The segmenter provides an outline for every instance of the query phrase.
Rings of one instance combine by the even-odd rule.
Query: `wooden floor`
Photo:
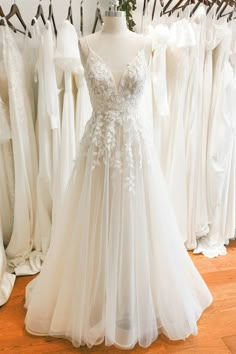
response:
[[[236,242],[232,242],[228,248],[228,255],[214,259],[208,259],[202,256],[193,256],[193,260],[207,283],[214,297],[214,302],[212,306],[205,311],[199,322],[199,334],[195,337],[191,337],[185,341],[171,342],[162,335],[149,349],[143,349],[137,346],[128,353],[162,354],[166,353],[221,354],[231,353],[236,354]],[[85,347],[77,349],[73,348],[69,341],[44,337],[37,337],[27,334],[23,326],[24,321],[25,311],[23,307],[24,301],[24,291],[26,285],[33,277],[21,277],[16,280],[16,284],[9,302],[0,309],[0,352],[9,353],[82,353],[102,353],[106,354],[110,353],[115,354],[125,352],[112,347],[106,347],[102,345],[89,349]]]

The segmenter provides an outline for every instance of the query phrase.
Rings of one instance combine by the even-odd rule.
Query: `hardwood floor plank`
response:
[[[235,334],[235,335],[223,337],[222,339],[223,341],[226,345],[230,351],[230,353],[235,354],[236,354],[236,333]],[[235,327],[235,332],[236,332],[236,328]]]
[[[144,349],[136,345],[135,348],[129,351],[130,354],[172,354],[176,353],[181,354],[189,353],[196,354],[236,354],[236,240],[230,243],[227,256],[209,259],[201,255],[194,255],[190,252],[191,257],[207,283],[214,297],[214,302],[212,306],[204,312],[198,324],[199,328],[199,332],[198,336],[192,336],[184,341],[171,341],[162,335],[148,348]],[[102,345],[89,349],[86,347],[74,348],[70,342],[66,340],[48,337],[41,337],[33,336],[27,333],[24,328],[24,319],[26,311],[24,308],[24,301],[25,287],[34,277],[31,276],[27,277],[18,277],[9,302],[0,308],[0,352],[12,354],[43,354],[54,353],[67,354],[71,353],[84,354],[121,354],[125,351],[112,347],[106,347]]]

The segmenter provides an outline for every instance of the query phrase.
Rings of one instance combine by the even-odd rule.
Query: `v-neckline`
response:
[[[135,56],[127,63],[122,71],[120,79],[118,83],[119,84],[117,84],[113,73],[110,67],[102,57],[98,54],[88,45],[89,52],[86,63],[86,69],[88,64],[89,58],[91,53],[96,56],[97,59],[104,65],[107,70],[108,71],[113,83],[115,91],[118,92],[119,92],[121,85],[121,84],[126,73],[128,67],[138,58],[140,54],[143,54],[144,56],[145,46],[143,48],[139,49]],[[146,64],[146,59],[145,62]]]

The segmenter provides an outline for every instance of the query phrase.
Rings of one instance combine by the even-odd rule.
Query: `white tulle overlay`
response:
[[[25,322],[27,331],[37,335],[47,335],[63,337],[71,340],[74,346],[86,345],[90,347],[105,341],[105,345],[115,345],[125,349],[132,348],[137,342],[144,347],[149,346],[158,336],[162,332],[172,339],[182,339],[197,332],[197,321],[203,311],[212,301],[211,294],[192,262],[185,249],[169,199],[163,175],[155,158],[151,135],[146,127],[139,104],[141,100],[147,74],[147,66],[144,50],[141,50],[123,72],[119,85],[115,83],[112,73],[104,62],[90,49],[85,72],[94,113],[87,124],[80,146],[80,154],[72,173],[63,207],[54,227],[52,241],[41,274],[27,287],[26,300],[27,313]]]

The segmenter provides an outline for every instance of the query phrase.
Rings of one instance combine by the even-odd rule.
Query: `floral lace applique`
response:
[[[92,168],[109,163],[114,178],[121,173],[124,175],[125,184],[130,192],[135,192],[135,168],[142,168],[144,158],[149,161],[151,154],[148,150],[150,143],[150,139],[140,113],[140,102],[143,94],[147,73],[147,67],[145,55],[145,51],[141,49],[135,57],[126,67],[123,73],[118,86],[116,84],[112,73],[105,63],[90,50],[85,71],[85,75],[87,82],[91,101],[93,108],[93,114],[86,126],[85,132],[80,145],[82,156],[92,153]]]

